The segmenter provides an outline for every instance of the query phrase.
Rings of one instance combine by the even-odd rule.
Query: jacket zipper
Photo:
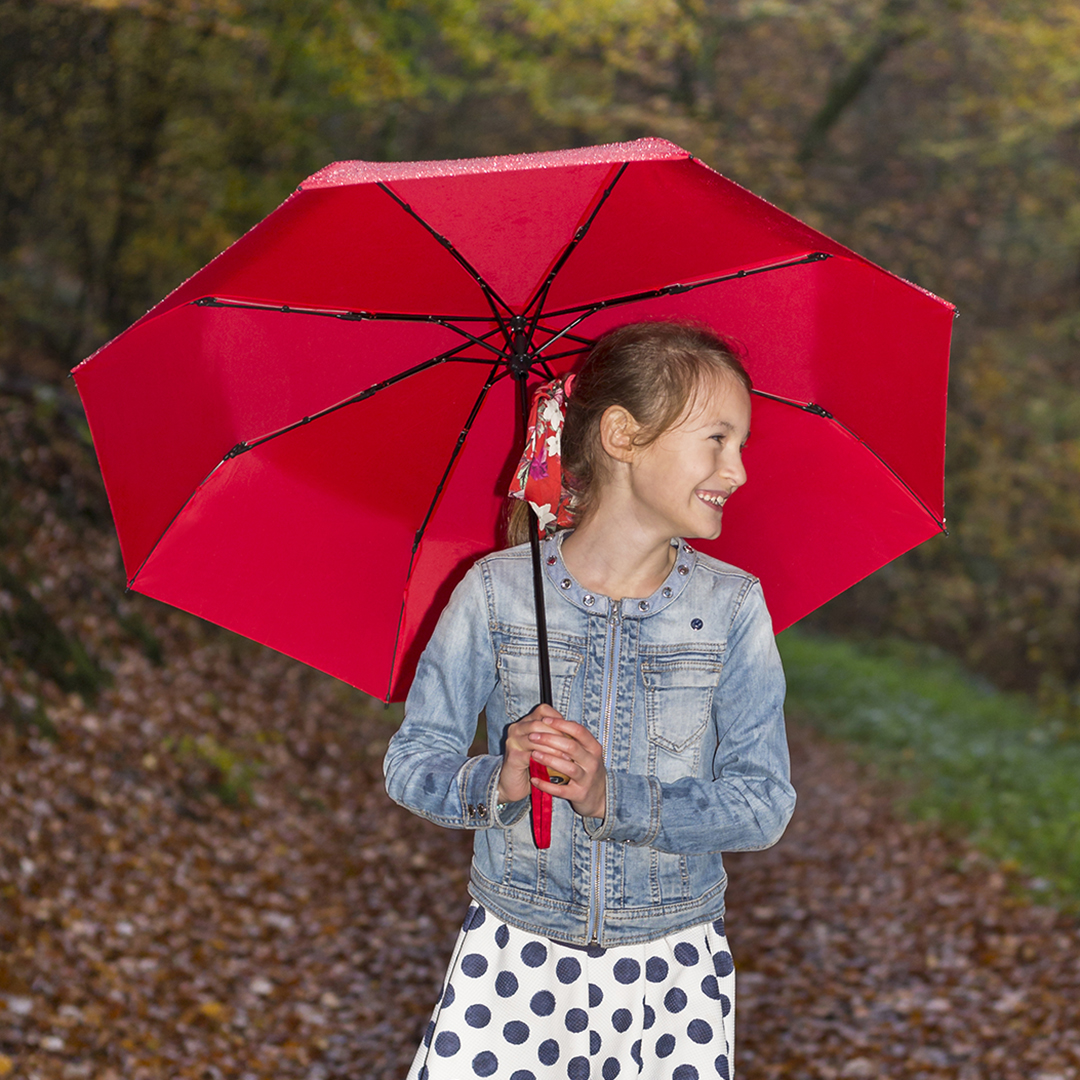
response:
[[[607,658],[604,692],[602,703],[602,721],[601,741],[604,751],[604,767],[609,769],[611,760],[610,731],[617,676],[617,661],[619,650],[621,627],[621,610],[617,603],[613,602],[613,609],[608,621],[606,646]],[[604,902],[602,883],[604,857],[601,842],[591,840],[592,854],[593,880],[592,911],[590,921],[590,940],[598,944],[600,928],[603,920]]]

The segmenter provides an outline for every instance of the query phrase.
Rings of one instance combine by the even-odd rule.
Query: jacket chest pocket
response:
[[[674,754],[682,754],[689,748],[696,748],[711,717],[713,698],[722,670],[721,659],[717,658],[679,658],[667,660],[647,660],[642,663],[642,676],[644,685],[648,736],[650,742]]]
[[[540,702],[539,658],[537,650],[526,647],[517,648],[511,647],[502,648],[498,657],[498,671],[504,694],[508,721],[512,723],[524,716]],[[553,706],[566,718],[569,710],[574,681],[577,676],[582,660],[582,656],[569,650],[553,650],[549,654],[552,683]]]

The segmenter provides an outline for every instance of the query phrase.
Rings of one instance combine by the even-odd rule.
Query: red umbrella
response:
[[[592,340],[613,325],[646,318],[685,317],[709,324],[744,344],[757,395],[745,462],[751,480],[726,510],[723,536],[699,547],[759,575],[778,631],[942,528],[945,398],[952,306],[878,267],[709,169],[673,143],[647,139],[572,151],[451,162],[333,164],[310,178],[271,215],[75,371],[113,510],[130,587],[240,632],[388,700],[402,697],[444,599],[473,560],[500,545],[500,515],[522,437],[517,394],[575,365]]]

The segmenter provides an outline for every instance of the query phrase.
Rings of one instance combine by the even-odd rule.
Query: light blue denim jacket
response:
[[[650,940],[723,915],[726,878],[721,851],[766,849],[779,839],[795,807],[783,718],[784,678],[761,588],[753,576],[680,544],[676,563],[664,584],[650,598],[614,601],[580,587],[561,561],[562,532],[542,545],[555,708],[588,728],[604,746],[608,786],[605,818],[584,820],[563,799],[554,799],[551,847],[538,851],[532,839],[528,800],[496,806],[504,729],[532,709],[540,698],[530,549],[525,545],[490,555],[473,566],[453,594],[420,661],[401,727],[390,742],[384,765],[389,797],[440,826],[475,829],[470,894],[503,921],[562,942],[611,946]],[[486,713],[488,754],[468,756],[481,709]]]

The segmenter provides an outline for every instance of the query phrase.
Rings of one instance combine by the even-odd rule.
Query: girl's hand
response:
[[[529,765],[536,744],[530,741],[530,735],[542,732],[553,732],[552,723],[557,720],[565,723],[560,713],[550,705],[540,704],[524,717],[507,728],[505,747],[498,788],[498,798],[500,802],[513,802],[528,797],[531,792]]]
[[[606,772],[603,762],[603,748],[587,729],[577,723],[566,720],[548,706],[539,706],[538,709],[549,709],[554,715],[527,733],[526,738],[533,748],[532,757],[551,771],[560,773],[568,778],[569,783],[558,785],[532,778],[530,784],[556,797],[568,800],[575,811],[583,817],[605,818],[606,814]],[[526,762],[525,774],[528,778],[528,766]]]

